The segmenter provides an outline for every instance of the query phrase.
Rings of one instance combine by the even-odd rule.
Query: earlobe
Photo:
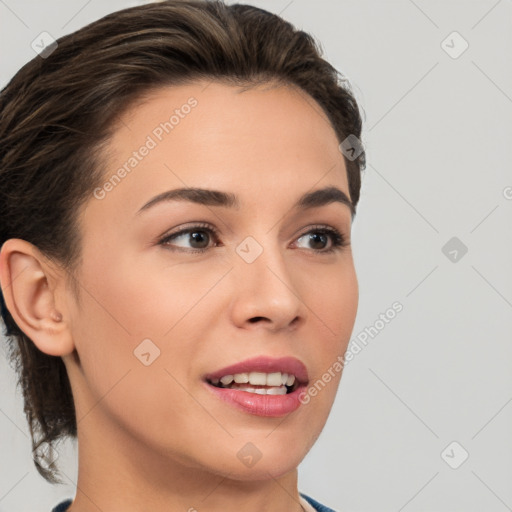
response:
[[[32,340],[39,350],[49,355],[62,356],[72,353],[75,349],[69,326],[64,320],[63,315],[60,310],[64,305],[57,307],[55,292],[59,279],[63,279],[63,275],[55,275],[34,245],[22,239],[8,239],[2,246],[0,253],[0,282],[6,306],[14,320],[21,330]]]

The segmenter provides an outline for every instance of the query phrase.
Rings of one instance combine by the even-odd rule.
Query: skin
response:
[[[80,302],[70,293],[66,272],[44,258],[34,246],[18,238],[5,242],[0,255],[1,280],[6,302],[16,322],[42,351],[63,358],[71,383],[77,411],[79,458],[78,488],[71,512],[165,510],[222,512],[300,511],[296,469],[321,432],[333,404],[341,371],[308,403],[284,418],[259,417],[236,409],[211,395],[201,379],[207,373],[255,356],[295,356],[307,366],[310,384],[320,378],[347,349],[358,306],[358,286],[350,243],[351,215],[348,207],[338,202],[302,212],[291,207],[303,193],[330,185],[342,189],[350,198],[346,169],[335,132],[317,103],[303,92],[288,86],[260,86],[246,90],[219,83],[197,83],[159,89],[125,112],[105,154],[106,180],[141,146],[157,125],[193,96],[199,104],[102,200],[91,197],[79,214],[84,256],[79,270]],[[238,210],[179,201],[161,203],[137,216],[136,211],[154,195],[187,185],[236,193],[242,206]],[[179,227],[192,227],[196,221],[208,223],[219,231],[200,245],[187,234],[171,242],[175,247],[159,245],[157,240]],[[329,236],[324,245],[311,243],[307,235],[316,223],[340,230],[349,244],[328,255],[320,252],[333,243]],[[263,253],[249,265],[234,250],[249,235],[263,247]],[[160,349],[160,356],[147,367],[132,353],[146,337]],[[253,467],[244,466],[236,453],[250,441],[263,455]],[[199,247],[209,246],[205,253],[192,252]]]

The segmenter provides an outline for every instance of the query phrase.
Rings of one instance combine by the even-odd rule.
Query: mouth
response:
[[[283,416],[299,408],[301,404],[299,395],[309,382],[307,369],[303,363],[296,358],[288,357],[279,358],[257,357],[216,371],[204,376],[204,381],[207,386],[217,397],[235,407],[251,414],[262,416]]]
[[[299,381],[295,375],[284,372],[276,372],[268,373],[252,371],[253,372],[246,372],[224,375],[220,378],[205,379],[207,383],[215,387],[226,389],[227,388],[256,394],[267,395],[282,395],[289,394],[296,390],[300,385]]]

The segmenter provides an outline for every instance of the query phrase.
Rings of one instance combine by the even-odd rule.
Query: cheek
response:
[[[208,294],[226,271],[220,267],[205,273],[204,265],[169,265],[167,260],[158,260],[164,264],[148,263],[143,257],[131,259],[113,253],[101,260],[90,258],[91,265],[83,270],[80,280],[82,287],[82,301],[76,312],[73,333],[86,385],[96,400],[104,396],[113,397],[104,403],[120,418],[124,416],[127,421],[133,413],[148,418],[162,417],[168,425],[171,415],[182,409],[183,414],[176,417],[187,417],[184,403],[190,405],[189,397],[179,383],[187,385],[191,363],[196,360],[201,348],[197,342],[203,338],[209,327],[208,307],[215,301],[215,293]]]
[[[343,357],[350,340],[357,312],[359,295],[358,284],[354,266],[348,264],[342,267],[328,269],[323,273],[319,273],[316,280],[309,281],[303,298],[308,307],[310,323],[307,331],[313,336],[314,344],[310,345],[308,359],[314,362],[314,371],[310,376],[310,382],[303,398],[305,405],[305,412],[308,416],[313,431],[320,431],[334,401],[343,371]]]
[[[322,347],[325,347],[324,354],[332,358],[333,354],[337,355],[345,348],[349,341],[355,321],[358,306],[359,294],[358,284],[354,266],[348,264],[341,268],[329,269],[316,281],[316,286],[308,286],[308,298],[306,302],[310,311],[312,322],[317,324],[322,333]]]
[[[128,335],[134,340],[148,338],[159,339],[169,334],[175,327],[179,328],[179,322],[192,311],[197,304],[211,291],[229,266],[216,265],[214,269],[199,260],[196,265],[192,256],[183,263],[178,263],[164,253],[155,255],[160,249],[155,248],[143,254],[135,255],[111,254],[102,257],[102,261],[91,259],[92,263],[83,278],[91,298],[97,302],[96,314],[99,320],[111,324],[121,337]]]
[[[163,304],[153,304],[151,308],[135,306],[118,287],[117,291],[106,281],[102,290],[96,289],[95,300],[88,296],[84,297],[80,315],[80,322],[73,331],[80,360],[80,375],[78,379],[77,419],[82,422],[82,427],[101,431],[104,425],[113,424],[135,438],[151,444],[157,439],[169,447],[190,442],[190,436],[201,436],[201,427],[207,419],[205,412],[188,394],[190,362],[197,357],[195,345],[189,343],[197,330],[205,329],[199,323],[181,322],[165,337],[161,334],[169,329],[184,316]],[[131,308],[132,317],[126,329],[117,320],[124,308]],[[108,312],[98,304],[108,307],[110,294],[113,299]],[[130,287],[128,282],[124,281],[123,291]],[[155,318],[160,318],[161,325],[155,324]],[[104,421],[108,417],[112,423]]]
[[[184,255],[179,257],[169,255],[162,248],[156,257],[149,254],[141,258],[133,264],[134,272],[127,268],[123,273],[129,273],[129,277],[111,297],[115,302],[117,294],[128,294],[133,297],[132,301],[124,302],[123,307],[131,313],[125,316],[133,331],[143,336],[150,332],[156,337],[168,336],[183,329],[183,324],[189,324],[192,317],[198,322],[196,332],[200,331],[202,324],[208,323],[208,317],[204,313],[198,314],[198,310],[207,307],[211,312],[211,320],[218,317],[212,312],[219,309],[219,298],[222,302],[226,297],[226,281],[222,277],[232,269],[231,261],[218,258],[208,260],[204,258]],[[121,308],[120,315],[124,314]]]

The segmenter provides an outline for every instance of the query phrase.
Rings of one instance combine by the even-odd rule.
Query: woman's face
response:
[[[339,361],[347,347],[357,311],[358,289],[350,243],[351,209],[343,200],[343,193],[349,198],[346,168],[332,127],[318,105],[304,93],[288,87],[261,86],[245,90],[217,83],[198,83],[160,89],[125,113],[109,144],[104,182],[85,206],[80,217],[84,254],[79,275],[81,302],[66,309],[78,358],[64,356],[75,396],[79,434],[83,432],[84,443],[111,451],[130,446],[127,457],[135,453],[243,480],[281,476],[297,467],[321,432],[332,405],[341,374]],[[339,189],[341,198],[295,205],[303,195],[329,187]],[[198,188],[219,193],[184,194],[152,203],[152,198],[182,188]],[[338,231],[348,245],[338,246],[330,230]],[[303,394],[320,379],[315,397]]]

